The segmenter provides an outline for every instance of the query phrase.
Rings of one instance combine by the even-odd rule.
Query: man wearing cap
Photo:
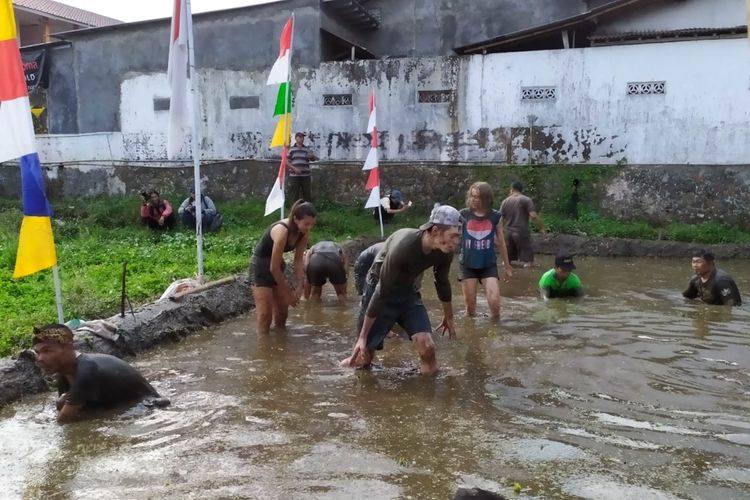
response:
[[[378,209],[373,210],[374,219],[379,220],[381,216],[384,223],[390,222],[394,218],[395,214],[406,211],[412,204],[410,200],[407,204],[403,200],[402,192],[398,190],[392,190],[389,196],[381,198],[380,205]],[[380,215],[378,212],[379,209]]]
[[[544,299],[571,297],[579,297],[583,295],[582,284],[580,279],[576,274],[572,272],[576,267],[570,255],[558,255],[555,259],[555,267],[544,273],[539,282],[539,287]]]
[[[459,245],[461,221],[460,214],[454,207],[443,205],[433,209],[429,221],[416,229],[401,229],[393,233],[385,242],[369,271],[360,309],[360,327],[358,337],[350,357],[340,362],[344,366],[365,368],[371,365],[376,350],[383,349],[383,342],[394,324],[398,323],[414,343],[420,357],[420,372],[426,375],[434,374],[438,368],[432,336],[432,327],[416,283],[425,270],[432,267],[438,296],[442,304],[443,318],[437,330],[454,338],[456,334],[453,313],[449,272],[454,253]]]
[[[695,275],[690,281],[687,289],[683,292],[683,296],[688,299],[698,299],[707,304],[720,305],[740,306],[742,302],[739,290],[733,278],[726,272],[716,267],[714,254],[703,249],[693,253],[691,264]]]
[[[82,412],[134,404],[145,399],[155,406],[166,406],[170,401],[160,397],[156,390],[147,382],[139,372],[119,358],[105,354],[81,353],[75,350],[73,333],[66,325],[54,324],[40,328],[34,328],[33,339],[33,349],[36,354],[36,363],[45,373],[57,375],[58,398],[57,405],[58,412],[57,419],[58,423],[65,424],[79,417]]]
[[[305,134],[298,131],[295,135],[295,144],[289,148],[287,158],[288,160],[289,172],[287,183],[287,199],[293,203],[299,199],[310,202],[312,201],[311,192],[311,174],[310,161],[316,161],[317,158],[313,151],[304,144]]]

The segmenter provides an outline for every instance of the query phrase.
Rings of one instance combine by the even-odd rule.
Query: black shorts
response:
[[[250,271],[250,279],[252,284],[257,287],[261,287],[274,288],[277,284],[271,272],[270,267],[271,259],[259,258],[254,256],[251,262]],[[282,260],[281,268],[283,272],[286,266],[284,261]]]
[[[432,329],[427,311],[422,302],[420,293],[414,288],[393,290],[385,300],[383,307],[373,323],[368,335],[367,348],[371,350],[382,350],[384,340],[396,322],[404,329],[410,340],[414,334],[426,332],[431,333]],[[367,283],[365,287],[365,292],[361,300],[358,322],[358,334],[361,329],[367,307],[374,291],[375,285]]]
[[[328,280],[333,285],[344,285],[347,281],[347,276],[343,261],[340,255],[331,253],[314,253],[310,256],[306,272],[307,281],[313,286],[323,286]]]
[[[530,232],[508,230],[506,233],[506,238],[509,261],[533,262],[534,258],[531,242]]]
[[[463,265],[459,266],[459,281],[467,279],[476,279],[481,282],[484,278],[494,278],[499,279],[498,268],[496,264],[489,267],[479,269],[463,267]]]

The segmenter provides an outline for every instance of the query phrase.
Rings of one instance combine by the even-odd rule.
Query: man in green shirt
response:
[[[580,279],[572,270],[576,268],[571,256],[567,255],[558,255],[555,259],[555,267],[544,273],[539,282],[539,287],[544,299],[570,297],[579,297],[583,295],[582,284]]]

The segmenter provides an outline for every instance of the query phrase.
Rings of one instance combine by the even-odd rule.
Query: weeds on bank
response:
[[[127,261],[127,293],[134,307],[157,298],[172,281],[194,275],[196,270],[196,246],[194,232],[183,229],[165,233],[154,233],[139,225],[138,206],[139,200],[134,198],[96,198],[74,202],[67,200],[55,202],[53,222],[59,262],[66,319],[77,318],[88,319],[112,315],[120,309],[122,264]],[[16,200],[0,200],[0,356],[8,355],[28,345],[32,326],[56,321],[51,271],[41,272],[17,281],[11,280],[22,213]],[[211,280],[247,270],[251,251],[267,226],[278,217],[263,217],[264,200],[234,201],[218,203],[226,224],[219,233],[204,235],[204,263],[206,278]],[[320,205],[317,225],[311,237],[313,242],[325,239],[340,241],[363,235],[379,236],[379,228],[370,211],[357,207]],[[386,226],[387,234],[400,227],[422,224],[426,216],[420,213],[397,218],[395,224]],[[177,207],[181,198],[165,195]]]

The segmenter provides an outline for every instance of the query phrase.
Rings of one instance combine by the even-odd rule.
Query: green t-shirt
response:
[[[582,295],[582,284],[580,278],[574,273],[570,273],[568,277],[563,282],[559,282],[556,277],[556,270],[553,268],[543,274],[539,281],[539,286],[542,291],[546,289],[549,293],[549,298],[564,297],[572,297]]]

